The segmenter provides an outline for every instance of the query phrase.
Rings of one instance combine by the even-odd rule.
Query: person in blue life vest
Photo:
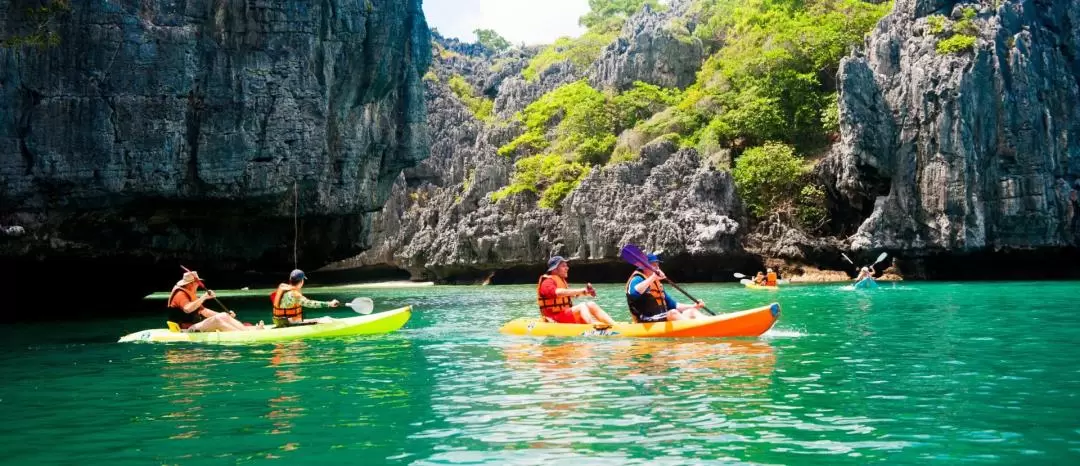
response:
[[[699,310],[706,305],[702,300],[694,304],[680,304],[666,292],[661,282],[666,277],[659,266],[662,260],[655,254],[649,254],[648,259],[654,270],[637,268],[631,275],[626,286],[626,296],[631,315],[636,321],[641,323],[693,319],[704,317]]]

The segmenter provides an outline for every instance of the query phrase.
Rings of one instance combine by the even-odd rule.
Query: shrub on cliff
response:
[[[482,46],[494,52],[499,52],[507,49],[511,47],[511,44],[503,37],[493,30],[489,29],[476,29],[472,32],[477,36],[477,42]]]
[[[785,141],[805,149],[822,144],[835,127],[827,117],[835,89],[820,79],[835,73],[841,58],[859,44],[880,18],[891,9],[893,3],[875,4],[857,0],[823,0],[812,2],[769,0],[698,0],[691,5],[690,12],[700,26],[693,33],[706,44],[712,54],[704,64],[696,82],[688,89],[674,116],[699,123],[682,131],[684,145],[718,147],[752,146],[770,140]],[[653,127],[670,126],[658,121],[649,121]]]
[[[577,186],[578,178],[567,173],[582,174],[581,168],[606,163],[610,158],[619,132],[634,125],[654,112],[676,101],[678,91],[638,82],[629,90],[620,94],[603,93],[591,87],[584,79],[555,89],[529,105],[517,117],[524,123],[525,132],[499,149],[498,154],[509,157],[529,157],[543,153],[559,155],[542,159],[544,164],[522,158],[517,162],[512,184],[492,197],[496,200],[525,190],[541,193],[543,206],[557,206],[570,190]],[[560,174],[555,182],[551,176],[521,173],[528,171]],[[540,184],[532,187],[522,185],[535,182]],[[561,163],[567,167],[556,167]]]
[[[803,159],[797,155],[793,147],[785,144],[771,142],[746,150],[736,161],[732,174],[739,195],[753,217],[760,219],[777,216],[782,220],[798,223],[809,229],[815,229],[824,224],[826,210],[824,206],[825,198],[824,190],[809,181],[809,167]]]
[[[492,100],[480,96],[475,93],[472,85],[467,82],[461,75],[453,74],[448,81],[448,85],[453,93],[461,100],[478,120],[485,121],[489,120],[492,116],[494,104]]]

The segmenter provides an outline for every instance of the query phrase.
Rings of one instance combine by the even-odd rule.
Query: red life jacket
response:
[[[300,295],[296,288],[291,285],[282,283],[275,291],[270,294],[271,301],[273,308],[273,317],[287,318],[288,319],[298,318],[302,320],[302,314],[303,310],[299,299]],[[295,293],[294,298],[297,298],[293,307],[287,308],[281,308],[280,303],[286,293]]]
[[[174,300],[176,295],[181,292],[187,296],[189,301],[193,301],[196,299],[187,289],[180,287],[174,287],[170,295],[168,302],[169,313],[168,320],[177,323],[182,329],[186,329],[197,323],[201,320],[201,316],[198,310],[190,313],[185,312],[182,306],[178,306],[174,305]]]
[[[777,284],[777,274],[774,272],[769,272],[766,277],[765,281],[765,285],[768,286],[776,286]]]
[[[546,274],[540,277],[537,287],[537,302],[542,316],[551,316],[574,306],[570,297],[564,297],[556,296],[552,298],[545,298],[540,293],[540,289],[543,284],[545,279],[550,279],[555,282],[556,288],[568,288],[567,282],[560,277]]]

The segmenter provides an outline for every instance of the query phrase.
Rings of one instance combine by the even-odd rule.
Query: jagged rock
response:
[[[1076,201],[1080,179],[1080,97],[1080,3],[1070,0],[1036,2],[1005,0],[997,9],[984,4],[937,0],[900,0],[869,38],[866,53],[842,60],[839,76],[842,141],[823,166],[822,174],[835,186],[833,195],[865,218],[849,242],[853,248],[886,248],[924,255],[948,251],[956,254],[988,250],[1075,247],[1080,239],[1080,206]],[[964,7],[976,8],[977,42],[974,51],[943,55],[934,51],[938,38],[929,32],[926,16],[938,13],[958,20]]]
[[[568,61],[553,64],[540,73],[539,77],[531,81],[525,79],[520,74],[505,78],[500,84],[494,103],[494,111],[501,116],[508,117],[523,109],[543,95],[563,85],[582,79],[583,75]]]
[[[681,22],[675,21],[677,9],[673,8],[665,12],[655,12],[647,4],[642,10],[631,17],[624,26],[619,37],[602,51],[600,58],[595,62],[590,73],[590,81],[594,87],[627,90],[636,80],[666,88],[685,88],[694,82],[703,60],[703,46],[700,40],[694,37]]]
[[[14,257],[51,275],[49,281],[63,284],[62,271],[36,260],[84,259],[99,272],[111,266],[140,269],[141,273],[124,273],[130,291],[141,296],[152,279],[155,290],[175,280],[177,260],[203,264],[203,270],[291,269],[294,264],[294,211],[300,215],[300,233],[295,250],[301,266],[356,254],[367,245],[369,216],[380,209],[400,171],[427,157],[426,112],[421,81],[430,60],[430,39],[419,0],[332,1],[315,3],[281,0],[254,3],[195,0],[183,2],[123,2],[72,2],[73,11],[53,19],[62,42],[52,48],[0,48],[0,222],[21,224],[34,234],[0,244],[0,256]],[[15,0],[0,13],[0,29],[5,35],[25,33],[35,26],[22,11],[41,2]],[[167,279],[152,273],[167,268]]]

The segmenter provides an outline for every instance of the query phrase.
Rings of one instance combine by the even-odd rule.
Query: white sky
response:
[[[516,46],[523,42],[529,45],[553,43],[556,38],[563,36],[577,37],[585,31],[578,24],[578,19],[589,10],[587,0],[423,0],[423,8],[428,24],[445,37],[455,37],[466,42],[474,42],[476,38],[472,31],[476,29],[492,29]]]

